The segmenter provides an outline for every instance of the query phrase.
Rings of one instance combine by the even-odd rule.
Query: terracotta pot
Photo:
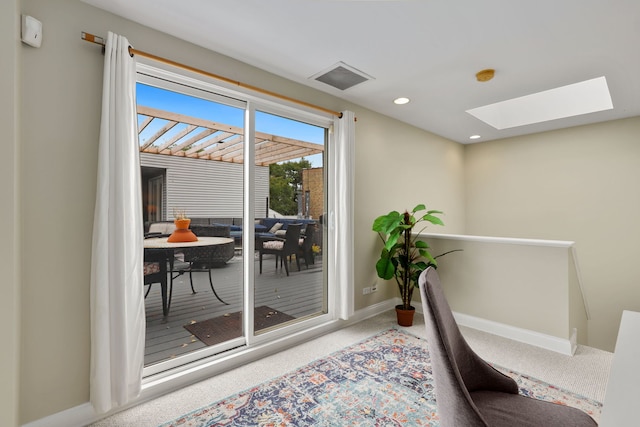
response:
[[[398,305],[394,308],[396,309],[397,319],[398,325],[403,326],[412,326],[415,312],[415,307],[411,306],[410,305],[410,309],[406,310],[402,308],[402,305]]]
[[[190,222],[191,220],[187,218],[183,219],[175,219],[174,222],[176,229],[188,229],[190,224]]]
[[[169,242],[175,243],[178,242],[192,242],[198,240],[197,236],[189,229],[190,219],[177,219],[173,221],[176,226],[176,230],[171,234],[167,240]]]

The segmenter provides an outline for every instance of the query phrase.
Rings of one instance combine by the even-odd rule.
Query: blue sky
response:
[[[137,88],[137,104],[177,113],[238,127],[243,127],[244,110],[238,108],[199,98],[138,83]],[[324,144],[324,129],[319,127],[258,111],[256,115],[256,131],[320,144]],[[153,134],[164,123],[160,123],[152,128],[148,127],[140,136],[143,140]],[[322,166],[322,155],[318,155],[305,158],[313,163],[314,167]],[[182,129],[177,125],[169,133],[174,134]],[[140,117],[139,124],[144,120]]]

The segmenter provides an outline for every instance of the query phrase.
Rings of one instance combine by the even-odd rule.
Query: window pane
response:
[[[201,97],[138,83],[137,91],[139,135],[145,231],[161,234],[145,239],[145,265],[166,263],[169,272],[156,275],[150,267],[144,277],[148,294],[145,300],[147,331],[145,354],[145,367],[199,351],[197,357],[222,351],[244,343],[241,313],[243,301],[243,273],[241,228],[244,202],[243,195],[244,110],[221,102],[225,98],[202,92]],[[174,216],[184,214],[190,219],[189,229],[198,242],[167,244],[167,236],[174,231]],[[161,283],[163,274],[167,280],[165,292]]]
[[[268,171],[269,194],[262,211],[259,205],[256,211],[256,230],[255,246],[258,258],[258,265],[255,271],[256,332],[324,313],[327,309],[326,284],[323,257],[323,232],[322,221],[325,208],[325,178],[324,153],[327,134],[327,129],[265,112],[256,112],[256,170]],[[263,175],[256,173],[256,177]]]

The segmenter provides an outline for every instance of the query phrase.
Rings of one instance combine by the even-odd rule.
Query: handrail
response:
[[[578,285],[582,298],[587,320],[591,320],[589,307],[584,289],[581,272],[578,261],[578,257],[574,241],[551,240],[539,239],[517,238],[505,237],[483,236],[471,235],[449,234],[427,233],[418,233],[419,237],[429,238],[455,240],[485,243],[510,244],[518,245],[537,246],[565,248],[571,249]]]
[[[520,238],[501,237],[453,234],[426,233],[422,232],[418,236],[432,238],[445,238],[451,240],[461,240],[477,242],[496,243],[539,246],[556,247],[564,247],[569,248],[576,243],[572,241],[551,240]]]

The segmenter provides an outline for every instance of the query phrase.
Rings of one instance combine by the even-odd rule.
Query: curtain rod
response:
[[[331,110],[302,101],[283,95],[254,86],[237,81],[183,64],[142,51],[133,48],[129,45],[129,52],[132,56],[137,55],[162,63],[212,78],[218,80],[246,89],[301,105],[328,113],[338,117],[342,119],[342,113]],[[100,45],[104,48],[106,44],[105,39],[83,31],[80,36],[83,40]]]

